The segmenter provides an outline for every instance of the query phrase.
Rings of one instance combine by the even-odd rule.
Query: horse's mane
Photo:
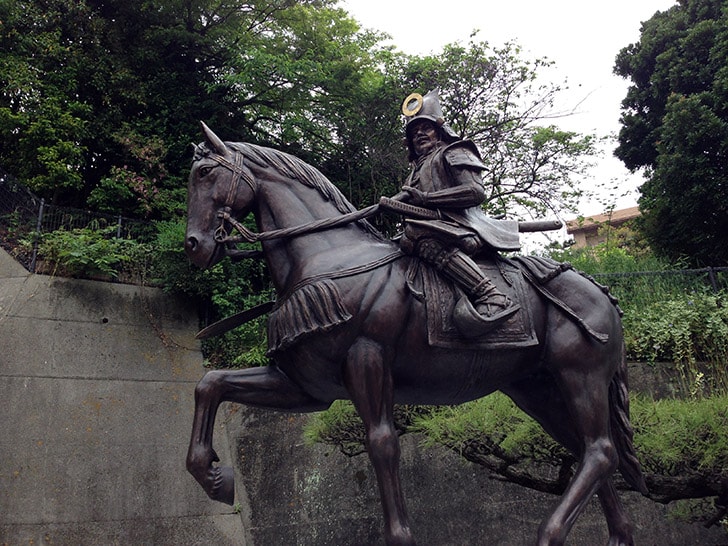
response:
[[[227,146],[236,151],[243,154],[246,158],[261,166],[269,166],[274,168],[286,177],[294,179],[307,186],[316,189],[324,199],[333,203],[337,210],[343,214],[351,213],[357,210],[344,196],[338,188],[316,168],[294,156],[274,149],[247,143],[226,142]],[[369,223],[363,220],[356,222],[366,231],[381,239],[385,237]]]

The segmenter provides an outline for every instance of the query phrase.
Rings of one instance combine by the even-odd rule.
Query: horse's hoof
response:
[[[234,505],[234,470],[230,467],[224,466],[215,468],[215,476],[213,485],[208,495],[211,499],[231,505]]]

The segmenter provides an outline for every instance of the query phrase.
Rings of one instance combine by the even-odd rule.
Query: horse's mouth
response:
[[[224,243],[215,242],[212,247],[208,244],[204,244],[202,239],[194,236],[188,236],[185,245],[185,249],[188,259],[196,266],[203,270],[209,269],[226,256],[226,248]]]
[[[208,259],[206,264],[200,269],[210,269],[224,258],[226,257],[227,253],[227,245],[224,243],[219,243],[218,241],[215,245]]]

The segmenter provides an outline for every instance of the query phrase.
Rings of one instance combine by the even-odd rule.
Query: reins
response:
[[[297,226],[256,233],[247,228],[230,215],[230,207],[225,207],[218,212],[218,216],[221,220],[221,224],[217,229],[214,235],[215,241],[219,243],[237,243],[241,242],[254,243],[276,239],[294,237],[343,226],[375,215],[379,210],[379,205],[375,204],[360,210],[337,217],[323,219]],[[234,229],[240,233],[240,237],[230,236],[225,228],[226,222],[232,225]]]
[[[231,171],[231,180],[224,206],[216,213],[221,222],[214,234],[214,240],[218,243],[254,243],[276,239],[289,238],[340,227],[370,217],[383,211],[392,212],[410,217],[433,220],[442,218],[439,212],[405,203],[395,198],[382,197],[380,203],[336,217],[322,219],[297,226],[256,233],[245,227],[231,215],[232,207],[241,180],[247,183],[255,195],[256,189],[255,181],[243,169],[243,153],[238,153],[233,162],[226,157],[215,153],[211,158]],[[535,221],[533,222],[519,222],[519,232],[549,231],[562,228],[561,221]],[[226,229],[226,222],[233,226],[240,236],[231,236]]]

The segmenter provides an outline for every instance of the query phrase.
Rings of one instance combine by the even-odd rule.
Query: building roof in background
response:
[[[583,231],[595,229],[600,225],[606,224],[614,226],[617,226],[640,215],[639,207],[635,206],[629,208],[611,211],[611,214],[601,214],[576,218],[575,219],[567,220],[566,224],[567,228],[567,233],[571,234],[577,231]]]

